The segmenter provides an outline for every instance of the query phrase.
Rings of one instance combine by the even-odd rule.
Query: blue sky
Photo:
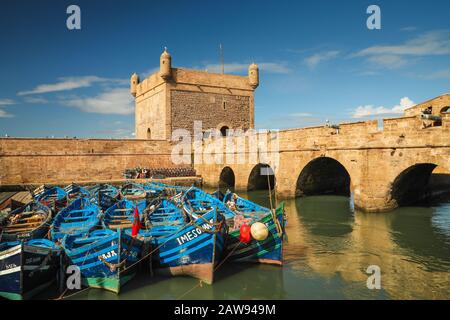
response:
[[[134,130],[134,108],[128,85],[130,76],[134,71],[144,76],[159,66],[159,54],[167,45],[175,67],[217,70],[219,58],[218,47],[220,42],[224,45],[225,72],[246,75],[248,63],[255,62],[260,65],[260,82],[255,99],[255,119],[257,128],[286,128],[323,124],[327,118],[333,123],[399,116],[403,108],[450,91],[450,4],[449,0],[435,1],[244,1],[33,1],[2,0],[0,20],[0,134],[12,136],[131,137]],[[69,31],[66,26],[66,7],[76,3],[81,9],[81,30]],[[370,30],[366,28],[367,6],[377,4],[381,10],[381,30]]]

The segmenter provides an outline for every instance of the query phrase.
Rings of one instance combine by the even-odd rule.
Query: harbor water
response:
[[[337,196],[314,196],[285,201],[288,218],[287,229],[287,241],[284,248],[284,267],[241,263],[225,264],[219,268],[213,285],[198,285],[200,281],[187,277],[151,277],[144,270],[125,287],[119,296],[99,289],[90,289],[69,298],[74,299],[281,299],[450,299],[450,202],[443,202],[424,207],[404,207],[388,213],[371,214],[354,211],[348,198]],[[371,275],[365,272],[369,266],[379,266],[381,273],[381,289],[367,289],[367,279]],[[254,191],[241,195],[269,207],[267,191]],[[50,298],[51,290],[35,298]]]

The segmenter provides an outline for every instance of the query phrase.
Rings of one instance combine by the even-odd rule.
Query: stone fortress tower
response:
[[[174,130],[181,128],[193,132],[194,121],[202,121],[202,130],[206,131],[212,128],[219,129],[224,136],[227,129],[241,129],[246,130],[254,127],[254,91],[259,84],[259,70],[256,64],[249,65],[248,77],[226,74],[210,73],[206,71],[191,70],[180,68],[172,68],[172,59],[166,48],[160,57],[160,70],[141,81],[136,73],[132,75],[130,81],[130,92],[135,98],[135,138],[140,139],[169,140]]]

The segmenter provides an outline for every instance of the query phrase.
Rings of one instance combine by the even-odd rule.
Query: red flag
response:
[[[132,227],[132,237],[135,237],[138,233],[141,227],[141,221],[140,223],[139,213],[137,207],[137,205],[134,210],[134,219]]]

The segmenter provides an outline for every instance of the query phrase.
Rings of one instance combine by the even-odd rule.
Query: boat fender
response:
[[[264,223],[258,222],[256,222],[251,225],[251,235],[255,240],[260,241],[266,240],[269,234],[269,231],[267,227]]]
[[[243,243],[249,243],[251,240],[251,235],[250,226],[246,225],[248,224],[243,224],[240,228],[240,234],[239,241]]]

